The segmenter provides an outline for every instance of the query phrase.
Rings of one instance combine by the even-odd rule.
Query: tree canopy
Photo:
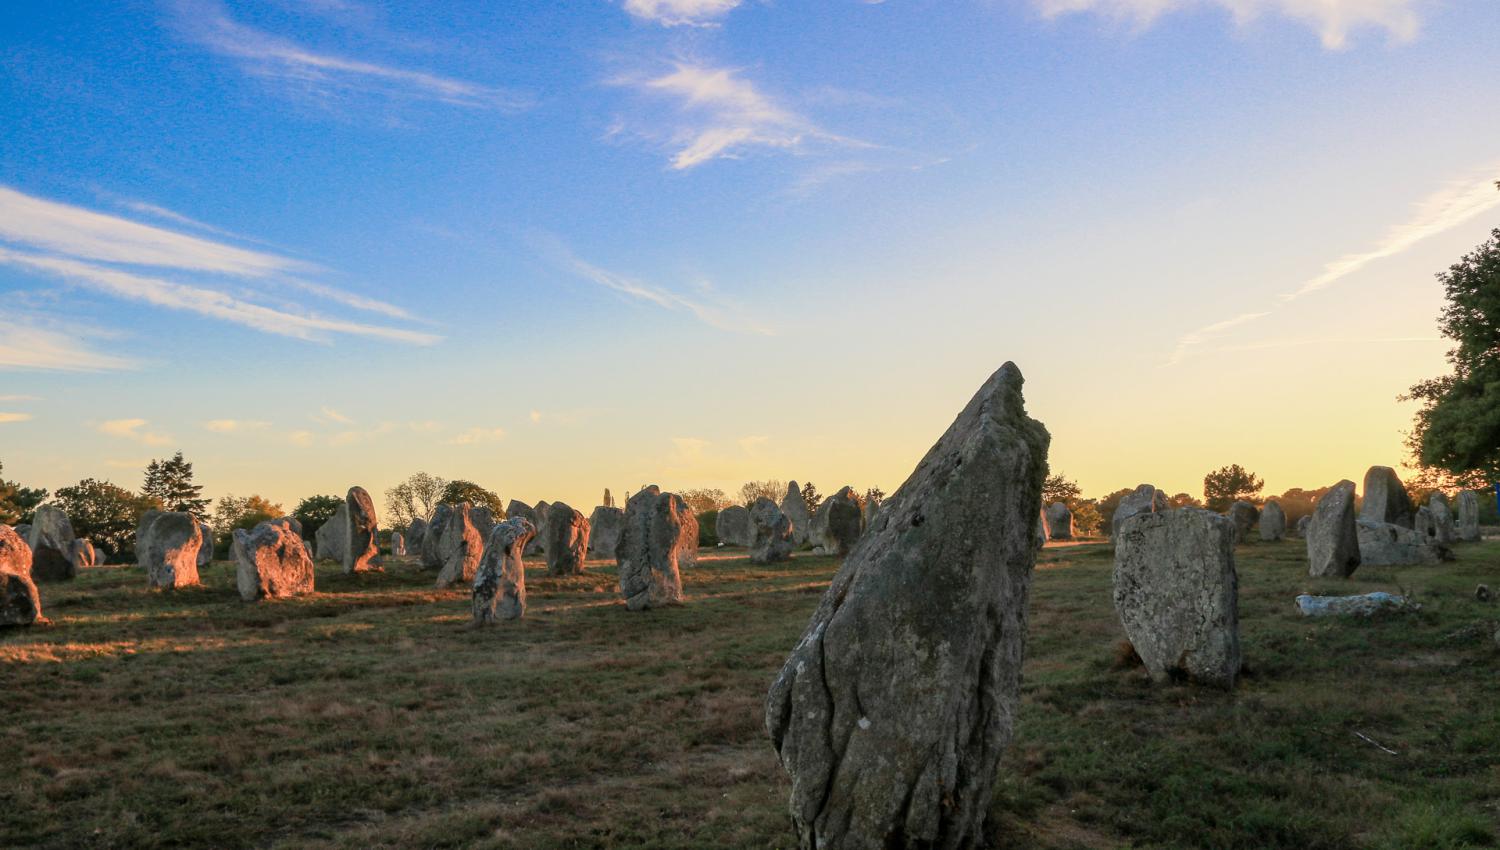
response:
[[[345,498],[333,495],[318,495],[302,499],[290,514],[301,524],[303,536],[307,539],[313,539],[320,528],[335,515],[339,507],[345,503]]]
[[[455,480],[447,483],[440,495],[440,502],[455,505],[467,502],[474,507],[488,507],[496,518],[505,516],[505,506],[497,494],[473,482],[462,480]]]
[[[193,464],[185,460],[181,451],[168,460],[153,459],[148,465],[141,493],[146,498],[156,500],[167,511],[187,512],[202,520],[207,518],[207,510],[210,500],[201,496],[203,487],[194,483]]]
[[[741,487],[738,496],[738,503],[748,507],[761,497],[767,498],[774,502],[778,502],[785,495],[787,487],[784,481],[770,480],[745,482]]]
[[[215,531],[224,534],[229,534],[236,529],[252,529],[261,522],[285,516],[282,507],[259,495],[244,497],[227,495],[220,498],[215,507],[211,524]]]
[[[395,486],[387,489],[385,493],[385,503],[388,524],[393,528],[408,528],[415,519],[429,520],[442,498],[442,494],[449,483],[446,479],[423,472],[417,472]]]
[[[36,507],[46,499],[49,492],[45,489],[23,487],[18,483],[6,480],[0,474],[0,524],[15,525],[30,522]],[[0,473],[3,473],[3,463],[0,463]]]
[[[1227,511],[1234,502],[1242,500],[1249,501],[1258,501],[1260,493],[1264,486],[1264,481],[1238,464],[1232,464],[1209,473],[1204,477],[1204,502],[1207,509],[1221,513]]]
[[[55,501],[67,515],[76,534],[89,539],[113,559],[122,556],[133,557],[134,536],[141,518],[147,510],[159,507],[157,502],[109,482],[88,478],[70,487],[60,488],[55,495]]]

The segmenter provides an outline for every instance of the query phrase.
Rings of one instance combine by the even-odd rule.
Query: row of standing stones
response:
[[[1008,362],[986,382],[900,488],[871,516],[862,516],[851,491],[821,506],[820,546],[846,556],[766,697],[766,730],[791,780],[790,813],[801,848],[972,847],[979,843],[1001,756],[1011,739],[1017,712],[1031,578],[1040,541],[1071,534],[1071,518],[1040,501],[1050,437],[1042,425],[1025,414],[1020,370]],[[607,528],[627,606],[636,610],[681,600],[680,567],[696,559],[697,522],[680,498],[652,486],[631,497],[623,511],[608,503],[587,519],[564,503],[537,508],[512,502],[502,522],[469,505],[441,506],[430,522],[399,540],[439,573],[438,584],[472,581],[476,623],[519,618],[526,607],[522,557],[539,535],[550,572],[573,571]],[[1110,523],[1115,547],[1114,602],[1123,627],[1151,676],[1232,687],[1241,667],[1234,548],[1257,519],[1238,506],[1224,516],[1197,508],[1167,509],[1165,494],[1145,484],[1123,502]],[[1388,469],[1367,475],[1365,508],[1355,521],[1352,482],[1342,482],[1320,501],[1306,533],[1313,574],[1346,574],[1360,562],[1365,525],[1386,535],[1388,525],[1417,535],[1418,516]],[[311,589],[311,557],[291,521],[278,520],[236,537],[236,558],[261,570],[247,598],[296,592],[281,577],[285,562],[306,563],[306,589]],[[820,528],[793,487],[782,506],[763,498],[746,509],[752,531],[746,534],[737,514],[727,527],[751,540],[753,558],[782,559]],[[366,493],[354,487],[336,533],[346,570],[373,569],[375,521]],[[177,519],[150,534],[164,570],[185,568],[197,529]],[[10,529],[0,528],[0,574],[30,584],[30,578],[6,565],[32,556]],[[1285,514],[1269,505],[1258,513],[1262,536],[1285,534]],[[1457,536],[1463,539],[1465,500],[1461,498]]]

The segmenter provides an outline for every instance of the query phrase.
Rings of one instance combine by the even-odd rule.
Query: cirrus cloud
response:
[[[1071,13],[1091,12],[1126,21],[1141,27],[1149,26],[1164,14],[1192,8],[1217,7],[1229,12],[1237,24],[1242,26],[1265,15],[1278,15],[1306,24],[1318,32],[1323,45],[1329,49],[1344,49],[1353,30],[1365,27],[1383,29],[1395,40],[1407,40],[1415,36],[1420,26],[1417,9],[1425,4],[1425,0],[1032,0],[1045,17],[1054,17]]]

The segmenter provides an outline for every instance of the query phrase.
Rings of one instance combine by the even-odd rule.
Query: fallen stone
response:
[[[1309,576],[1347,578],[1361,565],[1362,557],[1354,510],[1355,486],[1352,481],[1342,480],[1321,497],[1317,502],[1305,534],[1309,565]]]
[[[1259,529],[1260,539],[1265,542],[1279,542],[1286,536],[1287,524],[1285,512],[1277,501],[1270,500],[1261,508],[1259,519]]]
[[[1353,615],[1358,616],[1369,616],[1383,611],[1402,612],[1420,610],[1420,606],[1410,601],[1405,597],[1378,591],[1361,595],[1347,596],[1316,596],[1304,594],[1295,598],[1300,614],[1308,617]]]
[[[69,518],[61,508],[52,504],[44,504],[36,508],[26,541],[32,552],[31,579],[37,582],[45,582],[71,580],[76,577],[78,566],[73,557],[73,543],[76,537]]]
[[[1126,520],[1139,514],[1165,511],[1168,507],[1167,495],[1150,484],[1142,484],[1119,502],[1111,519],[1111,543],[1115,542],[1120,525]]]
[[[792,522],[770,498],[760,496],[747,511],[754,532],[750,548],[749,560],[755,564],[766,565],[790,560],[794,542]]]
[[[1358,518],[1363,521],[1394,524],[1407,529],[1414,529],[1416,512],[1411,500],[1400,479],[1392,468],[1383,466],[1372,466],[1367,472],[1364,481],[1364,498]]]
[[[1433,564],[1452,559],[1451,551],[1445,546],[1436,543],[1413,529],[1390,523],[1375,522],[1362,519],[1357,522],[1358,545],[1362,564],[1366,566],[1395,566]]]
[[[251,531],[235,530],[236,585],[242,601],[249,602],[264,599],[288,598],[314,592],[314,567],[299,532],[289,522],[267,521],[259,524]]]
[[[739,504],[719,509],[715,523],[715,532],[721,544],[748,548],[754,543],[754,533],[749,510]]]
[[[789,482],[787,492],[779,506],[781,510],[793,524],[793,536],[794,548],[804,545],[808,542],[811,529],[811,514],[796,480]]]
[[[1115,608],[1130,641],[1154,681],[1180,678],[1224,688],[1232,688],[1241,667],[1237,606],[1237,577],[1233,552],[1236,529],[1232,519],[1198,508],[1186,507],[1175,510],[1137,514],[1121,524],[1115,550],[1113,589]]]
[[[1234,535],[1234,541],[1237,546],[1250,541],[1250,531],[1254,528],[1259,516],[1259,510],[1251,502],[1240,500],[1233,503],[1225,515],[1231,522]]]
[[[435,585],[439,588],[446,588],[462,582],[468,584],[473,582],[483,555],[484,543],[471,519],[471,505],[466,502],[451,509],[441,530],[434,527],[428,534],[439,533],[438,551],[442,566]]]
[[[39,593],[31,577],[33,552],[25,542],[10,526],[0,525],[0,627],[30,626],[43,617]]]
[[[590,530],[589,547],[596,558],[607,559],[615,558],[624,525],[624,509],[608,505],[596,507],[589,519]]]
[[[1025,414],[1020,371],[1008,363],[990,378],[883,508],[881,527],[858,542],[840,567],[807,628],[769,691],[766,728],[791,779],[790,813],[802,848],[970,848],[985,842],[984,819],[991,806],[1000,760],[1010,741],[1019,700],[1028,596],[1035,553],[1033,527],[1039,514],[1049,438],[1044,428]]]
[[[1070,541],[1074,539],[1073,515],[1068,506],[1062,502],[1054,502],[1046,507],[1044,515],[1046,519],[1049,539],[1059,541]]]
[[[638,611],[681,602],[683,598],[680,571],[695,562],[698,536],[698,522],[684,501],[677,494],[663,492],[654,485],[639,491],[627,501],[622,537],[616,551],[621,591],[629,610]]]
[[[518,516],[496,524],[489,538],[473,584],[473,624],[486,625],[503,620],[518,619],[524,615],[526,603],[526,591],[523,555],[526,543],[536,530],[529,520]]]
[[[590,525],[581,513],[565,503],[557,502],[549,505],[546,532],[550,537],[545,547],[549,575],[559,576],[580,574],[584,570],[590,535]]]
[[[350,574],[368,571],[376,568],[372,561],[379,555],[377,515],[370,496],[364,488],[356,486],[349,489],[346,497],[347,521],[343,564],[344,574]]]
[[[184,512],[163,512],[155,517],[146,533],[146,545],[142,564],[146,569],[149,586],[153,588],[178,588],[200,584],[196,558],[202,543],[201,527],[192,514]]]

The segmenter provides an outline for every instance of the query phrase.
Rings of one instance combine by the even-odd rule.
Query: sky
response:
[[[1011,360],[1025,373],[1028,411],[1052,433],[1051,464],[1095,496],[1144,482],[1197,495],[1205,472],[1237,462],[1262,475],[1269,493],[1359,479],[1370,464],[1401,465],[1414,407],[1396,398],[1416,381],[1445,372],[1437,274],[1500,227],[1500,63],[1494,60],[1500,5],[1488,0],[589,0],[567,3],[382,3],[365,0],[28,0],[0,5],[0,448],[5,478],[54,489],[91,476],[138,488],[147,461],[183,451],[209,496],[261,494],[283,504],[361,484],[377,497],[414,471],[477,481],[505,499],[567,501],[587,512],[604,489],[723,487],[765,478],[894,490],[991,372]]]

